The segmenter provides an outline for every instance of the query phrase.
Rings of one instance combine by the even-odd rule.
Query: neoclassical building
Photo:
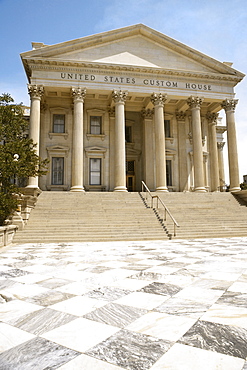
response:
[[[31,101],[30,126],[30,136],[37,145],[37,151],[42,158],[49,157],[50,165],[47,175],[40,178],[30,178],[28,187],[47,190],[84,191],[140,191],[142,179],[152,191],[190,191],[201,192],[222,190],[224,186],[223,133],[227,131],[227,139],[229,162],[230,191],[240,190],[235,120],[234,116],[237,102],[233,88],[243,79],[244,75],[231,67],[231,63],[218,61],[142,24],[123,28],[53,45],[33,43],[33,50],[20,54],[28,79],[28,90]],[[222,126],[218,115],[221,110],[225,116],[226,126]]]

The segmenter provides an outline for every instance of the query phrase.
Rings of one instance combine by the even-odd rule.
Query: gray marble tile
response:
[[[93,311],[83,316],[85,318],[96,321],[102,323],[123,328],[131,323],[141,316],[147,313],[148,311],[144,309],[122,305],[114,303],[110,303]]]
[[[139,273],[131,276],[129,277],[133,279],[147,280],[154,281],[158,281],[162,279],[165,275],[161,273],[152,272],[148,271],[143,271]],[[150,266],[147,268],[150,269]]]
[[[203,349],[212,351],[217,352],[228,355],[241,358],[246,359],[247,355],[247,330],[239,327],[219,324],[205,321],[198,320],[186,333],[178,342],[189,345]]]
[[[172,297],[164,302],[159,306],[155,308],[155,311],[160,312],[161,312],[173,315],[184,316],[193,318],[197,318],[199,319],[208,309],[211,305],[211,303],[207,304],[194,301],[186,299],[174,297]]]
[[[56,328],[78,318],[75,316],[65,313],[53,310],[54,309],[45,308],[20,317],[14,320],[10,320],[9,323],[20,329],[24,330],[35,335],[39,335]]]
[[[29,272],[18,269],[10,269],[12,270],[4,271],[0,271],[0,277],[8,278],[12,278],[21,276],[29,274]]]
[[[247,308],[247,294],[238,292],[226,291],[218,300],[216,303],[219,304],[224,304],[232,306],[245,307]]]
[[[130,370],[147,370],[171,347],[171,343],[167,341],[158,339],[150,336],[125,330],[121,330],[106,340],[97,345],[86,352],[87,355],[91,356],[124,368]]]
[[[117,288],[106,286],[104,287],[100,287],[94,290],[92,290],[85,294],[83,295],[92,298],[99,299],[107,301],[113,301],[124,296],[128,294],[132,291]]]
[[[170,284],[155,282],[152,283],[146,286],[139,290],[147,293],[157,294],[167,296],[172,296],[176,294],[180,291],[182,290],[182,288],[178,286]]]
[[[48,291],[35,296],[29,297],[24,298],[25,301],[39,305],[44,306],[49,306],[59,302],[73,297],[74,295],[68,293],[64,293],[54,290],[50,290]]]
[[[38,370],[51,369],[55,369],[71,360],[80,354],[75,351],[41,338],[35,338],[4,352],[0,354],[0,370],[22,370],[33,369]]]

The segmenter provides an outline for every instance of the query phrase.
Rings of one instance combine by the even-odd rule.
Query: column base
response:
[[[157,187],[155,191],[158,192],[168,192],[168,190],[166,186],[159,186],[161,187]]]
[[[239,187],[232,187],[234,188],[230,188],[229,191],[230,192],[236,192],[241,191],[241,188]]]
[[[75,186],[71,187],[70,191],[73,192],[85,192],[84,188],[82,187],[84,186]]]
[[[194,191],[194,192],[198,192],[203,193],[207,192],[206,188],[204,187],[196,187]]]
[[[118,186],[116,187],[115,187],[113,191],[116,192],[127,192],[127,188],[124,186]]]

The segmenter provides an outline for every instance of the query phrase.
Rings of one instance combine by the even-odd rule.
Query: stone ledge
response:
[[[8,225],[6,226],[0,226],[0,247],[2,247],[12,243],[14,236],[18,228],[18,226],[14,225]]]

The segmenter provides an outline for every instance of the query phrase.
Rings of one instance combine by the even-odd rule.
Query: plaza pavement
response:
[[[0,249],[0,370],[42,370],[46,369],[77,370],[144,370],[148,369],[191,370],[247,370],[247,237],[232,238],[131,242],[32,244],[12,245]]]

